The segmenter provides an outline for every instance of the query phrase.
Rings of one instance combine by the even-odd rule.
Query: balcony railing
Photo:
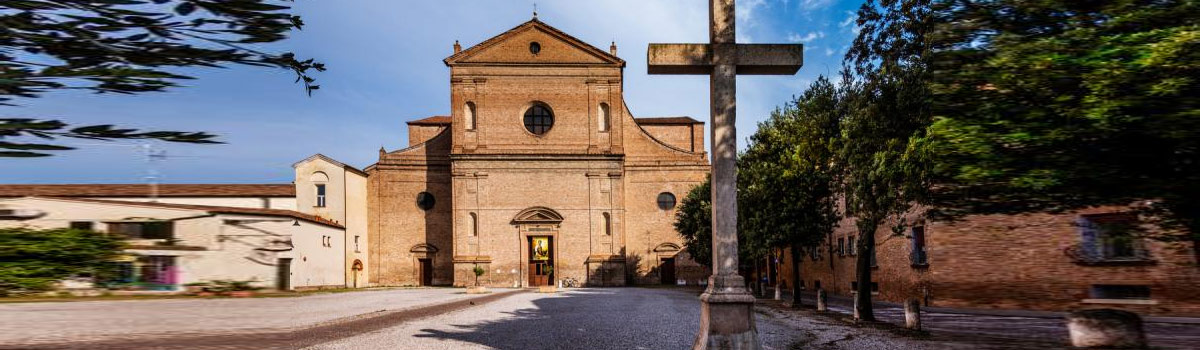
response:
[[[1155,262],[1147,249],[1139,244],[1122,246],[1101,246],[1080,244],[1076,244],[1064,249],[1064,253],[1076,263],[1084,265],[1105,265],[1128,264],[1146,264]]]

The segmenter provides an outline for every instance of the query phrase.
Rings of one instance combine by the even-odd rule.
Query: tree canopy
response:
[[[7,0],[0,4],[0,105],[13,105],[17,98],[35,98],[54,91],[80,90],[101,93],[133,94],[164,91],[191,77],[177,72],[177,68],[240,65],[281,68],[291,71],[309,94],[319,88],[309,73],[326,69],[322,64],[311,59],[301,59],[291,52],[264,52],[256,46],[283,40],[290,31],[304,26],[302,19],[287,12],[289,0]],[[174,142],[213,143],[214,135],[201,132],[146,132],[106,125],[70,127],[65,122],[27,116],[0,116],[0,140],[23,136],[35,138],[35,142],[0,141],[0,157],[33,157],[50,155],[47,151],[68,150],[72,147],[46,143],[57,137],[74,137],[92,139],[155,139]]]
[[[928,152],[937,155],[934,214],[950,217],[979,213],[1008,213],[1064,210],[1097,205],[1127,205],[1139,200],[1153,200],[1141,209],[1159,217],[1159,224],[1200,233],[1200,23],[1200,2],[1183,0],[1077,1],[1062,0],[1036,1],[995,0],[991,1],[941,1],[934,6],[937,34],[932,55],[935,62],[930,103],[936,120],[929,129]]]

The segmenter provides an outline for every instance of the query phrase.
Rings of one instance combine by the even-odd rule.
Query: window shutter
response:
[[[1099,229],[1095,223],[1084,217],[1082,217],[1077,220],[1077,226],[1079,229],[1081,241],[1080,248],[1080,252],[1090,258],[1099,256]]]

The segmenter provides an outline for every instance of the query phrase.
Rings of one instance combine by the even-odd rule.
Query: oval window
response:
[[[541,104],[534,104],[524,113],[524,124],[526,129],[530,132],[538,136],[545,134],[554,125],[554,118],[552,113],[549,108]]]
[[[531,42],[529,48],[530,52],[535,55],[539,54],[541,47],[539,43],[537,42]]]
[[[663,192],[658,195],[657,200],[658,207],[663,210],[669,210],[674,208],[676,204],[676,197],[672,193],[668,192]]]
[[[416,204],[423,210],[429,210],[433,208],[435,204],[435,199],[433,195],[427,192],[422,192],[417,195]]]

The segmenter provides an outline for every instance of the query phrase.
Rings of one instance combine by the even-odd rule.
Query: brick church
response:
[[[301,203],[327,197],[338,203],[321,203],[329,212],[313,213],[346,221],[348,234],[364,247],[354,265],[370,285],[474,285],[476,265],[486,271],[479,284],[501,287],[548,285],[563,279],[594,287],[633,284],[698,284],[709,272],[688,258],[673,224],[677,205],[690,189],[704,181],[710,168],[704,148],[703,123],[687,117],[636,118],[623,101],[623,60],[617,56],[615,44],[604,51],[534,19],[465,50],[456,42],[453,54],[444,60],[450,74],[450,115],[408,121],[409,146],[394,151],[380,150],[378,162],[360,171],[319,155],[297,163],[297,200]]]

